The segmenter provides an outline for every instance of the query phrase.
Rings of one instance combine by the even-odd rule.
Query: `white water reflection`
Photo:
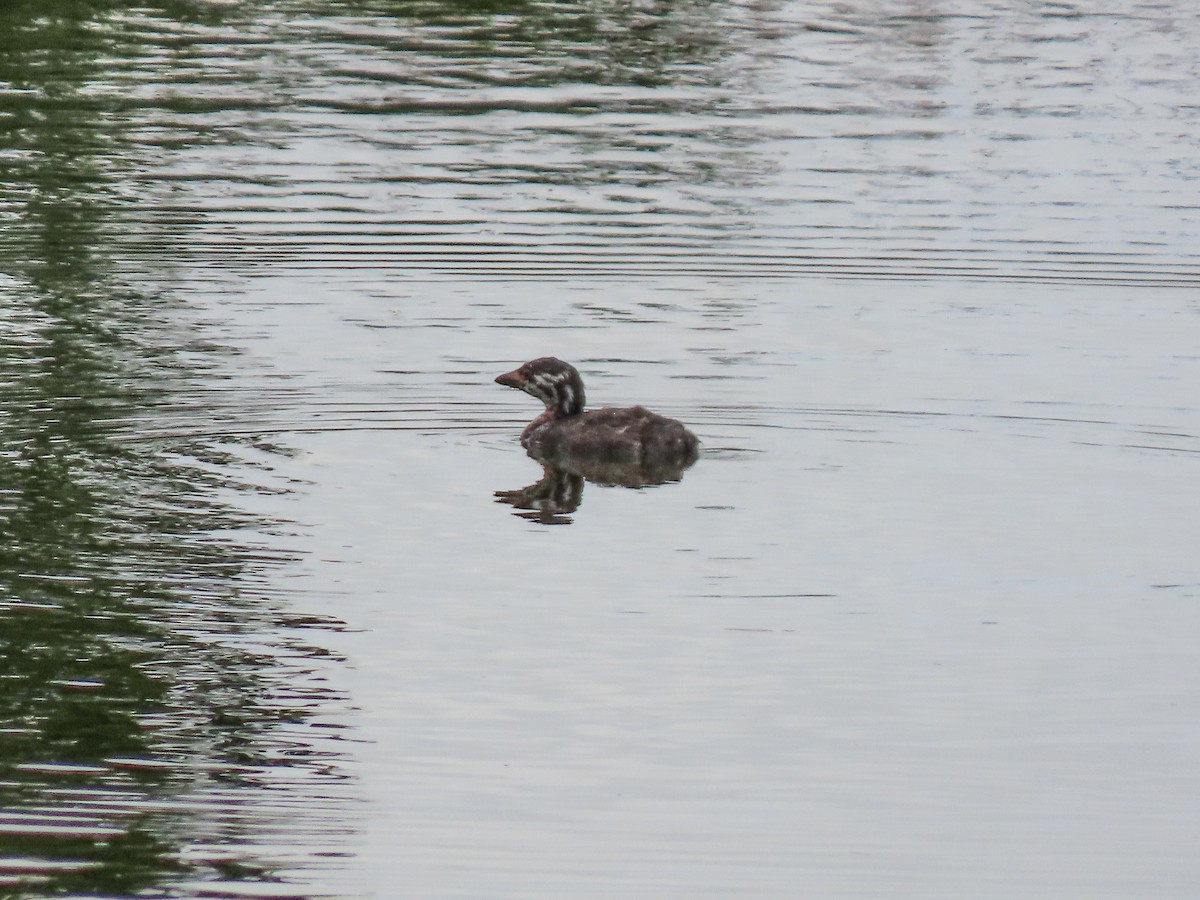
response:
[[[305,306],[285,305],[295,279],[259,280],[246,298],[248,345],[264,399],[273,380],[307,389],[281,398],[273,420],[299,454],[283,470],[308,486],[271,504],[268,514],[311,524],[302,582],[362,629],[337,647],[354,661],[350,690],[362,705],[363,774],[376,801],[361,862],[370,873],[401,872],[418,894],[603,895],[660,884],[662,893],[771,896],[797,882],[834,897],[888,889],[914,896],[1005,896],[1049,883],[1066,896],[1094,895],[1132,875],[1176,897],[1190,875],[1188,766],[1194,694],[1174,678],[1190,665],[1198,575],[1192,561],[1190,485],[1200,450],[1190,330],[1163,331],[1158,323],[1196,315],[1188,293],[1080,286],[1020,295],[1004,284],[759,280],[752,284],[646,279],[631,285],[428,284],[406,292],[384,272],[374,290],[307,283]],[[491,494],[537,477],[517,442],[528,404],[490,383],[496,370],[547,350],[577,358],[597,404],[648,402],[695,427],[707,452],[682,482],[642,491],[588,486],[566,529],[514,520]],[[543,304],[540,328],[525,328],[519,314],[534,298]],[[1158,758],[1171,776],[1128,765],[1142,757]],[[460,323],[447,339],[436,318]],[[469,312],[486,301],[487,324]]]

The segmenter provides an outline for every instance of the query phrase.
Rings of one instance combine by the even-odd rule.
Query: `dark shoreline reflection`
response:
[[[0,162],[0,270],[0,597],[0,893],[4,896],[176,896],[178,884],[220,884],[233,895],[242,883],[285,882],[301,897],[306,874],[336,868],[357,826],[346,762],[335,731],[346,700],[325,678],[334,667],[316,634],[341,627],[337,621],[300,615],[270,588],[271,575],[294,557],[263,537],[289,526],[251,514],[240,501],[254,493],[282,489],[245,460],[272,450],[250,438],[204,437],[230,401],[213,388],[227,351],[198,340],[183,299],[130,274],[148,263],[123,252],[139,210],[125,202],[129,177],[158,152],[136,143],[134,116],[107,81],[115,39],[97,4],[18,4],[0,11],[0,88],[0,135],[8,152]],[[166,274],[184,236],[173,226],[155,231],[154,273]],[[133,41],[119,47],[133,59],[146,48]]]
[[[570,514],[575,513],[582,504],[585,481],[602,486],[638,489],[682,481],[685,472],[695,463],[696,457],[673,462],[650,465],[564,456],[549,458],[539,458],[529,454],[543,466],[543,477],[534,483],[519,489],[494,491],[496,501],[514,506],[516,516],[547,525],[565,525],[574,522]]]
[[[170,882],[290,880],[306,867],[303,857],[282,863],[257,848],[270,844],[321,848],[331,866],[339,835],[353,830],[336,785],[349,780],[335,732],[325,731],[346,700],[323,679],[329,663],[313,634],[339,622],[298,615],[268,588],[270,573],[292,561],[288,550],[267,545],[256,536],[287,524],[265,521],[238,507],[238,495],[279,488],[241,463],[255,442],[190,436],[179,412],[203,373],[178,368],[168,348],[187,337],[161,318],[160,298],[46,257],[33,277],[0,280],[0,679],[0,882],[18,892],[129,895],[161,890]],[[47,246],[70,248],[69,235],[44,222]],[[146,427],[177,422],[177,440],[147,437]],[[208,415],[219,416],[219,402],[208,400]],[[289,807],[303,807],[307,815],[296,819]]]

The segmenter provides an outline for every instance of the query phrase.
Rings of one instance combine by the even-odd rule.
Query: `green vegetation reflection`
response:
[[[134,894],[178,877],[230,877],[228,862],[183,863],[180,850],[255,828],[252,817],[231,825],[218,810],[197,815],[186,797],[261,789],[259,772],[280,767],[275,725],[304,719],[295,701],[307,688],[270,650],[241,649],[233,638],[240,633],[262,634],[262,646],[288,617],[282,604],[254,594],[255,573],[275,563],[271,553],[220,536],[258,524],[222,499],[245,475],[235,455],[208,437],[161,438],[150,424],[171,416],[206,372],[182,365],[179,349],[192,341],[180,303],[166,291],[144,288],[112,248],[119,248],[132,190],[124,179],[138,152],[118,96],[94,88],[124,38],[104,28],[103,17],[126,4],[49,2],[7,4],[0,16],[0,302],[0,751],[0,803],[10,824],[1,836],[0,862],[0,885],[32,894]],[[328,773],[332,761],[293,746],[289,766]],[[239,877],[269,877],[250,860],[239,864]],[[211,4],[165,4],[163,9],[197,11]]]

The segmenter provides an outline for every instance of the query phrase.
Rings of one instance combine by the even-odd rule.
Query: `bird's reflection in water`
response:
[[[566,457],[536,458],[543,466],[543,476],[539,481],[517,490],[495,491],[496,501],[509,504],[516,508],[516,516],[547,525],[572,524],[571,514],[581,506],[585,481],[605,486],[619,486],[633,489],[680,481],[684,473],[696,460],[693,456],[683,460],[653,465],[642,463],[626,463]]]
[[[507,503],[516,508],[515,515],[544,524],[569,524],[573,521],[568,514],[576,511],[582,501],[584,479],[580,475],[547,465],[543,465],[543,476],[539,481],[520,489],[495,491],[497,502]]]

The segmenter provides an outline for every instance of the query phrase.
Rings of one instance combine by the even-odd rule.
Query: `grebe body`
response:
[[[573,366],[554,357],[541,357],[494,379],[497,383],[526,392],[544,403],[545,410],[523,430],[520,441],[533,457],[540,459],[583,459],[651,466],[686,466],[696,459],[699,443],[695,435],[679,422],[652,412],[641,406],[585,410],[585,392],[581,377]]]

